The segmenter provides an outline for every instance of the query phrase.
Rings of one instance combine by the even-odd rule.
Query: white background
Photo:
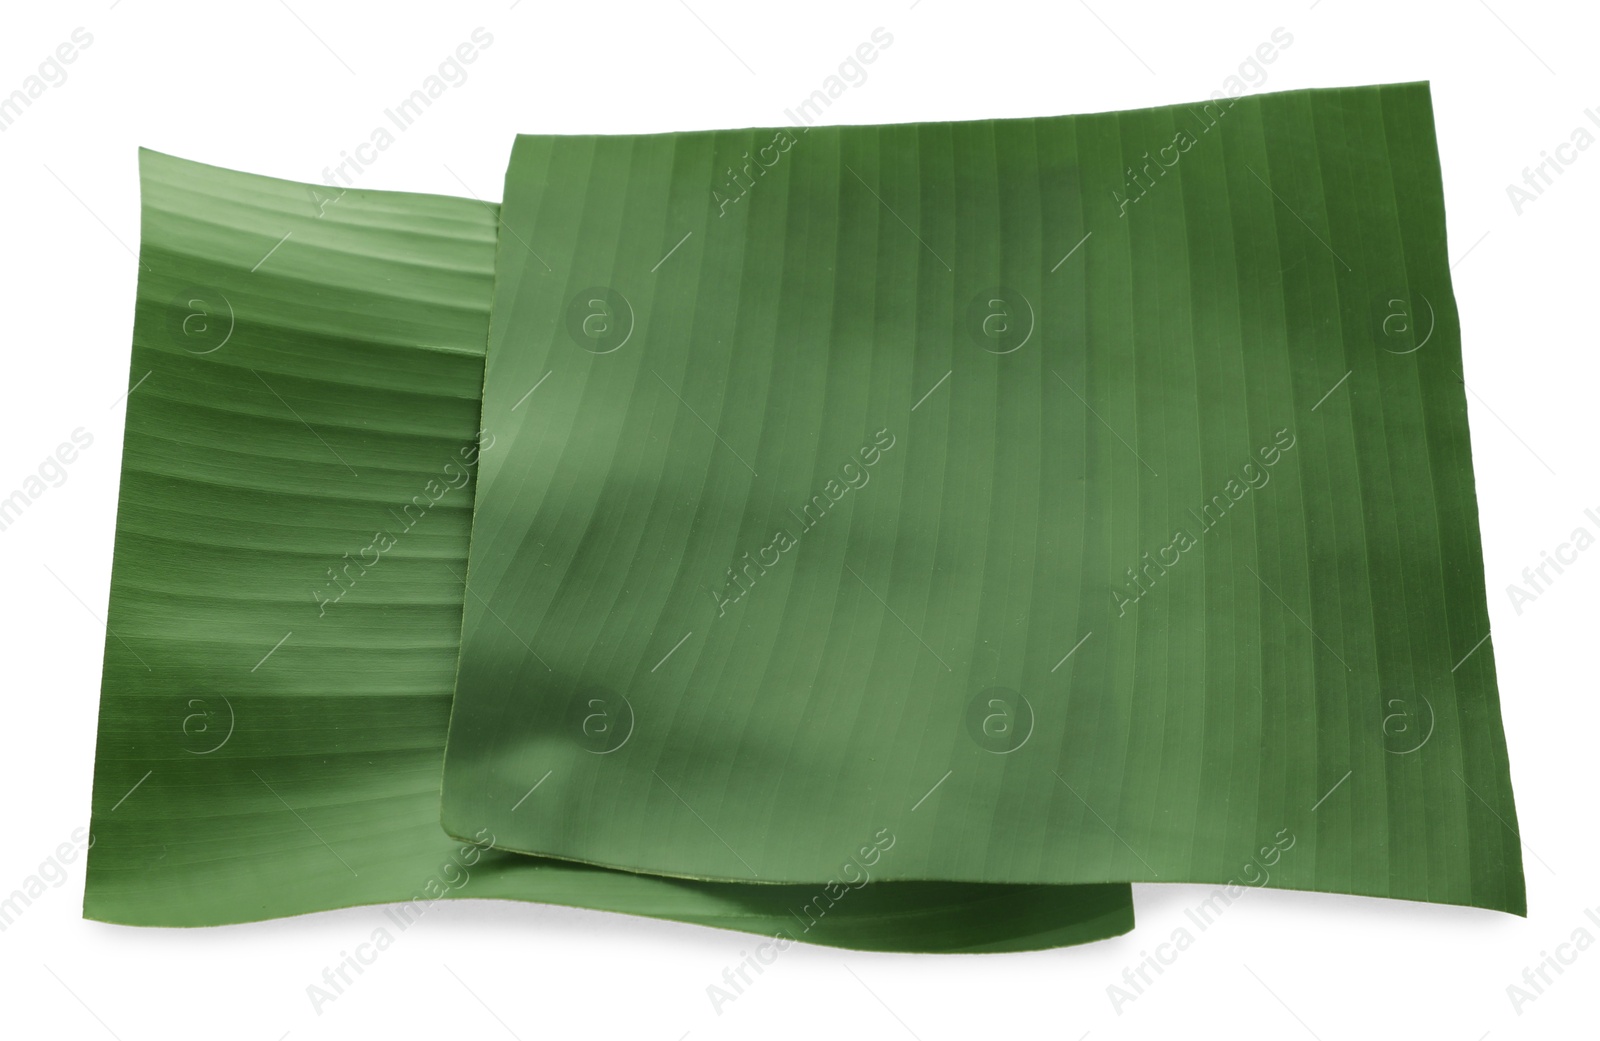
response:
[[[202,931],[131,929],[81,920],[82,859],[0,937],[0,1020],[10,1037],[259,1038],[594,1035],[645,1039],[852,1036],[891,1038],[1053,1037],[1496,1038],[1596,1036],[1600,945],[1582,953],[1542,996],[1514,1011],[1506,987],[1581,926],[1600,939],[1594,796],[1600,547],[1586,552],[1519,614],[1505,589],[1583,526],[1600,535],[1596,466],[1595,245],[1600,148],[1581,153],[1541,198],[1516,212],[1506,190],[1581,125],[1600,100],[1594,7],[1573,2],[1354,0],[1207,3],[1108,0],[960,5],[950,0],[761,5],[718,0],[554,4],[541,0],[364,5],[265,0],[220,4],[98,0],[8,7],[0,34],[0,95],[9,93],[80,26],[94,36],[68,73],[0,136],[3,406],[0,410],[0,497],[18,487],[75,427],[91,430],[95,445],[0,538],[5,643],[0,894],[11,891],[88,819],[102,631],[110,567],[139,235],[136,145],[246,171],[316,182],[479,25],[495,37],[469,74],[359,177],[359,187],[465,193],[496,199],[515,132],[633,132],[776,125],[880,25],[895,41],[825,116],[829,122],[871,123],[1073,113],[1193,101],[1211,95],[1278,26],[1294,36],[1252,91],[1432,80],[1460,310],[1494,639],[1528,876],[1530,917],[1372,899],[1259,891],[1232,907],[1142,997],[1114,1012],[1106,987],[1177,927],[1207,888],[1136,886],[1137,929],[1128,937],[1074,949],[1010,956],[883,956],[795,946],[719,1016],[705,991],[751,944],[741,934],[535,905],[470,900],[438,906],[319,1016],[305,988],[382,921],[374,907]]]

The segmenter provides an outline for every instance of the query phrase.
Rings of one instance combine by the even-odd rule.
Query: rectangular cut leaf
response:
[[[704,883],[520,856],[488,849],[491,832],[453,841],[438,825],[439,782],[460,626],[475,469],[500,448],[492,430],[479,437],[480,398],[497,229],[495,209],[471,200],[316,187],[232,172],[144,151],[140,271],[98,740],[85,915],[136,925],[213,925],[375,902],[415,902],[394,921],[412,921],[440,896],[503,897],[607,909],[862,948],[952,951],[1025,949],[1083,942],[1127,931],[1133,921],[1127,884],[1054,887],[939,882],[866,885],[841,902],[824,887],[842,868],[795,886]]]
[[[1426,84],[1284,93],[1135,112],[1025,120],[597,137],[518,137],[506,181],[482,421],[498,437],[480,472],[462,645],[444,782],[444,825],[461,838],[489,830],[501,848],[668,876],[790,883],[827,878],[876,835],[895,836],[876,877],[987,883],[1236,882],[1525,910],[1523,877],[1493,663],[1436,145]]]

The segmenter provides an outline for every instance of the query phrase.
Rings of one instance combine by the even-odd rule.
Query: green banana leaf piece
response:
[[[501,897],[613,910],[852,947],[944,951],[1014,950],[1076,943],[1124,932],[1133,924],[1129,886],[992,886],[950,881],[865,886],[845,901],[829,900],[821,878],[796,886],[701,883],[496,852],[489,832],[456,842],[439,827],[440,776],[460,629],[474,478],[480,462],[479,412],[497,230],[495,209],[473,200],[323,188],[244,174],[142,152],[143,228],[124,456],[102,689],[85,916],[116,923],[180,926],[232,923],[360,904],[409,902],[390,922],[410,924],[439,897]],[[810,926],[798,915],[821,899],[839,906]]]
[[[1426,84],[1285,93],[1144,111],[1048,119],[631,136],[517,138],[506,182],[481,425],[495,437],[479,473],[461,654],[443,784],[443,823],[459,839],[490,832],[495,847],[649,874],[753,883],[813,884],[852,869],[877,879],[1065,886],[1123,881],[1272,885],[1525,911],[1524,884],[1493,663],[1437,153]]]

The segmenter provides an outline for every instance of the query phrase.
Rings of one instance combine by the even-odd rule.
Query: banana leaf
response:
[[[488,828],[500,848],[639,872],[743,882],[814,882],[891,838],[874,879],[1060,885],[1129,881],[1257,884],[1525,911],[1523,875],[1495,680],[1437,151],[1426,84],[1285,93],[1131,112],[1039,119],[600,137],[519,136],[506,177],[481,425],[496,437],[478,483],[463,638],[443,785],[444,826],[460,838]]]

